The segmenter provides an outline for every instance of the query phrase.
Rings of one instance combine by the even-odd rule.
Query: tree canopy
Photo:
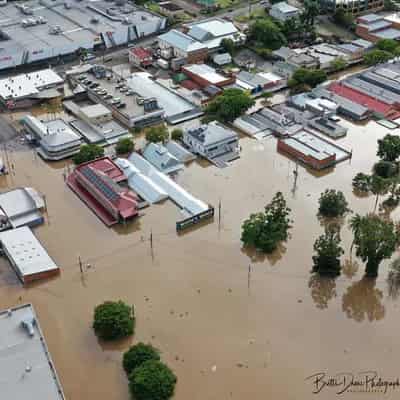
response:
[[[393,54],[387,51],[378,49],[376,49],[369,52],[367,52],[364,56],[364,62],[368,65],[370,66],[386,62],[392,58],[393,58]]]
[[[144,362],[129,375],[129,387],[132,395],[135,400],[168,400],[173,394],[177,379],[175,375],[168,366],[161,362],[156,360],[150,360]]]
[[[288,83],[290,87],[294,87],[298,85],[306,85],[312,88],[323,82],[327,79],[327,75],[325,71],[316,69],[299,68],[297,69]]]
[[[205,110],[206,115],[205,119],[206,121],[217,120],[224,122],[232,122],[255,104],[254,99],[250,97],[247,93],[239,89],[232,88],[226,90],[212,101],[208,105]]]
[[[143,364],[145,362],[150,360],[154,360],[159,361],[160,357],[159,351],[150,344],[145,344],[140,342],[135,345],[130,347],[123,355],[123,367],[128,376],[136,368]]]
[[[104,155],[104,149],[101,147],[97,145],[93,144],[84,144],[86,145],[82,145],[79,152],[73,156],[73,162],[77,165],[90,161],[91,161],[97,158],[105,156]]]
[[[312,27],[314,26],[315,17],[319,16],[320,10],[319,1],[317,0],[304,0],[304,10],[302,16],[302,18],[304,22],[307,26]]]
[[[312,272],[315,272],[322,276],[333,277],[339,276],[341,271],[340,262],[340,256],[345,252],[340,245],[340,236],[338,231],[328,230],[316,240],[314,244],[314,250],[316,254],[312,257],[313,261],[313,267]]]
[[[132,139],[130,138],[122,138],[117,141],[116,148],[115,148],[117,155],[131,153],[134,149],[134,143]]]
[[[221,47],[228,53],[232,56],[234,55],[236,48],[236,46],[233,40],[227,38],[223,38],[221,42]]]
[[[365,216],[356,215],[351,219],[350,226],[354,236],[354,244],[356,247],[356,255],[361,258],[363,262],[366,262],[366,268],[365,273],[367,277],[377,277],[379,265],[384,259],[390,258],[399,244],[400,238],[399,231],[392,221],[387,221],[374,214],[368,214]]]
[[[250,27],[249,35],[249,39],[257,43],[262,47],[265,47],[269,49],[274,50],[278,49],[286,44],[286,39],[281,30],[279,26],[270,18],[263,18],[255,21]]]
[[[171,135],[171,139],[173,140],[177,140],[177,141],[181,140],[183,136],[183,132],[182,129],[176,128],[172,130]]]
[[[148,142],[157,143],[161,142],[164,143],[169,140],[169,133],[167,127],[164,125],[158,125],[160,126],[155,126],[147,128],[146,131],[145,135],[146,139]]]
[[[95,307],[93,326],[95,333],[98,337],[104,340],[113,340],[122,338],[133,334],[135,321],[134,312],[133,308],[120,301],[115,302],[113,301],[107,301]]]
[[[242,226],[242,232],[241,239],[245,246],[252,246],[266,253],[270,253],[274,251],[280,242],[288,240],[288,233],[291,226],[290,213],[291,209],[287,207],[286,202],[281,192],[278,191],[270,203],[265,206],[265,211],[250,215],[249,219],[245,220]]]
[[[397,135],[386,134],[383,138],[378,140],[378,147],[377,154],[382,160],[394,162],[399,158],[400,154],[400,137]]]
[[[396,50],[399,45],[397,41],[393,39],[380,39],[376,44],[376,48],[380,50],[386,51],[392,53]]]
[[[344,195],[343,192],[332,189],[326,189],[321,195],[319,199],[319,214],[326,217],[342,217],[345,213],[349,211],[348,204]]]

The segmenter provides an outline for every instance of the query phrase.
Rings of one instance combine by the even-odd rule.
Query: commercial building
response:
[[[34,104],[44,100],[50,100],[61,96],[61,92],[56,89],[60,88],[63,85],[64,81],[58,74],[51,69],[44,69],[39,71],[11,76],[0,80],[0,101],[2,105],[9,109],[30,107]],[[0,37],[0,55],[2,42]],[[1,55],[0,57],[0,70],[1,68]],[[2,8],[0,8],[0,16],[1,12]]]
[[[208,50],[207,46],[199,42],[193,38],[177,30],[173,29],[163,34],[158,37],[158,43],[161,50],[161,56],[167,60],[175,58],[184,60],[183,63],[193,63],[202,62],[208,57]]]
[[[323,138],[304,129],[287,138],[278,139],[277,146],[277,150],[289,155],[299,161],[314,169],[320,170],[334,165],[351,157],[351,153],[334,143],[330,142]]]
[[[79,48],[92,49],[111,48],[132,42],[143,37],[160,32],[166,28],[167,19],[139,8],[123,0],[114,1],[98,0],[88,0],[65,2],[55,2],[51,0],[30,0],[20,4],[12,1],[0,8],[0,45],[1,49],[0,64],[0,70],[50,59],[57,59],[63,56],[76,54]]]
[[[219,73],[213,68],[205,64],[192,64],[190,65],[186,65],[182,68],[182,72],[201,87],[206,87],[211,85],[219,87],[223,87],[235,83],[235,76],[226,76]]]
[[[326,10],[333,13],[339,9],[343,9],[347,13],[354,15],[357,15],[372,11],[379,11],[384,9],[384,0],[372,0],[368,1],[358,0],[322,0],[320,4],[322,9]]]
[[[41,212],[45,208],[45,204],[43,198],[35,189],[28,187],[20,187],[1,193],[0,194],[0,230],[25,226],[33,227],[41,224],[45,221]]]
[[[287,86],[287,79],[277,74],[271,72],[267,72],[253,73],[245,71],[240,71],[236,76],[235,86],[256,95],[263,91],[268,92],[274,92],[284,88]]]
[[[238,45],[240,44],[244,44],[246,40],[246,35],[239,31],[233,23],[221,18],[212,18],[189,23],[183,25],[182,29],[187,35],[208,48],[208,52],[215,52],[221,48],[221,43],[223,39],[229,39]]]
[[[135,66],[146,68],[153,64],[153,57],[152,52],[148,49],[141,47],[134,47],[129,50],[129,62]]]
[[[384,16],[375,14],[369,14],[358,17],[356,21],[356,34],[360,37],[370,42],[375,43],[382,39],[389,39],[400,40],[400,26],[393,17],[385,18]]]
[[[129,189],[123,187],[117,184],[126,178],[123,172],[111,159],[105,157],[82,164],[76,167],[74,171],[67,177],[67,184],[77,195],[102,221],[106,226],[111,226],[120,222],[124,222],[138,215],[138,206],[139,200],[137,195]]]
[[[154,78],[147,72],[138,72],[133,74],[126,80],[126,85],[138,94],[142,99],[151,98],[156,98],[159,106],[163,111],[165,119],[171,124],[175,124],[199,117],[199,116],[203,115],[203,111],[198,107],[166,86],[162,85],[159,81]]]
[[[51,258],[41,244],[36,238],[29,227],[25,226],[1,232],[0,233],[0,241],[2,250],[10,262],[20,280],[25,284],[36,280],[45,279],[55,276],[61,272],[59,268]]]
[[[110,110],[100,104],[89,106],[80,107],[78,104],[70,100],[66,100],[63,104],[66,110],[77,118],[68,123],[79,133],[86,143],[91,144],[97,144],[101,146],[105,146],[115,144],[119,139],[131,136],[127,128],[123,127],[113,119]]]
[[[145,148],[143,152],[143,157],[148,161],[160,171],[166,174],[176,173],[184,167],[182,163],[174,156],[170,153],[166,147],[161,144],[149,143]]]
[[[30,115],[26,115],[20,121],[28,134],[32,136],[33,142],[38,144],[37,152],[43,159],[52,161],[59,160],[69,157],[79,152],[82,141],[81,136],[72,129],[66,122],[61,119],[42,121],[35,117]]]
[[[170,17],[175,17],[184,14],[184,10],[177,4],[170,1],[164,1],[158,3],[159,8],[161,13]]]
[[[231,161],[239,157],[239,139],[237,133],[229,129],[216,121],[213,121],[206,125],[203,125],[197,128],[191,128],[184,130],[183,137],[183,142],[193,153],[198,154],[207,159],[219,167],[223,167],[227,166],[227,162]]]
[[[0,311],[0,367],[2,379],[0,381],[0,392],[3,399],[16,400],[30,399],[53,400],[65,400],[64,393],[42,331],[40,325],[39,320],[31,304],[26,304]]]
[[[292,18],[295,18],[299,16],[301,12],[302,11],[298,8],[288,4],[287,2],[280,2],[272,5],[269,12],[270,16],[282,22],[284,22]]]

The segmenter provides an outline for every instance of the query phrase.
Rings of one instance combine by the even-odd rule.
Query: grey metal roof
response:
[[[383,17],[377,14],[371,13],[372,14],[363,15],[361,18],[367,22],[371,22],[375,21],[383,19],[381,18]]]
[[[174,156],[170,153],[166,147],[159,143],[149,143],[146,147],[143,152],[143,157],[159,170],[164,173],[172,173],[182,169],[184,167],[182,163]]]
[[[1,373],[0,388],[1,397],[5,400],[39,399],[44,400],[65,400],[62,388],[40,327],[39,321],[31,304],[26,304],[6,310],[0,311],[0,369]],[[32,335],[21,325],[22,321],[31,322]]]
[[[278,2],[280,3],[276,3],[271,6],[271,9],[275,9],[282,13],[292,13],[300,11],[297,7],[292,6],[289,4],[285,2]]]
[[[171,46],[186,52],[201,50],[207,47],[197,41],[191,37],[177,30],[171,30],[166,33],[159,36],[158,39],[163,41],[167,43]]]
[[[372,42],[362,39],[355,39],[357,40],[353,40],[351,43],[359,47],[366,49],[372,48],[374,44]]]
[[[390,29],[386,29],[376,32],[374,32],[374,35],[380,38],[385,39],[399,39],[400,37],[400,30],[393,28],[388,28]]]
[[[185,130],[184,134],[190,135],[193,138],[199,142],[201,142],[204,147],[215,145],[224,141],[238,138],[238,134],[216,121],[213,121],[206,125],[203,125],[199,128],[192,128]]]

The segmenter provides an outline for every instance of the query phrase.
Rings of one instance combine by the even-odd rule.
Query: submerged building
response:
[[[117,184],[127,179],[122,171],[109,157],[105,157],[82,164],[76,167],[72,174],[67,178],[67,184],[77,195],[101,220],[106,226],[111,226],[120,222],[124,222],[138,215],[138,207],[139,199],[137,195],[128,188],[124,187]]]
[[[1,398],[5,400],[21,400],[25,399],[46,400],[65,400],[64,393],[48,348],[37,316],[31,304],[26,304],[0,311],[0,369],[1,373],[0,388]]]
[[[18,277],[24,284],[29,283],[33,281],[50,278],[59,274],[60,270],[29,228],[25,226],[1,232],[0,233],[0,242],[2,250],[10,262]]]

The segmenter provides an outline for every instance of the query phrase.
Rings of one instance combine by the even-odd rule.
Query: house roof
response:
[[[130,52],[140,59],[142,60],[148,58],[152,56],[151,52],[149,50],[142,47],[135,47],[130,49]]]
[[[205,40],[200,38],[206,34],[206,33],[214,38],[231,35],[238,32],[238,30],[233,23],[219,18],[216,18],[198,22],[190,25],[190,29],[188,35],[193,37],[201,41]]]
[[[231,63],[232,62],[232,58],[230,54],[228,53],[223,53],[221,54],[216,54],[213,58],[213,62],[218,65],[222,65]]]
[[[190,65],[186,65],[181,69],[185,72],[186,71],[198,76],[199,77],[215,85],[216,84],[221,83],[227,80],[227,78],[221,74],[217,73],[215,69],[205,64],[194,64]]]
[[[221,124],[216,121],[213,121],[208,124],[197,128],[188,129],[184,132],[197,140],[197,141],[201,142],[204,147],[216,144],[223,141],[236,138],[237,140],[238,136],[237,133],[227,128]]]
[[[183,168],[183,164],[174,156],[170,153],[166,147],[161,144],[149,143],[146,147],[143,153],[143,157],[153,165],[159,170],[165,173],[170,173],[175,172]]]
[[[278,2],[280,3],[276,3],[271,6],[271,9],[273,9],[277,10],[282,13],[291,13],[300,11],[299,8],[292,6],[289,4],[285,2]]]

